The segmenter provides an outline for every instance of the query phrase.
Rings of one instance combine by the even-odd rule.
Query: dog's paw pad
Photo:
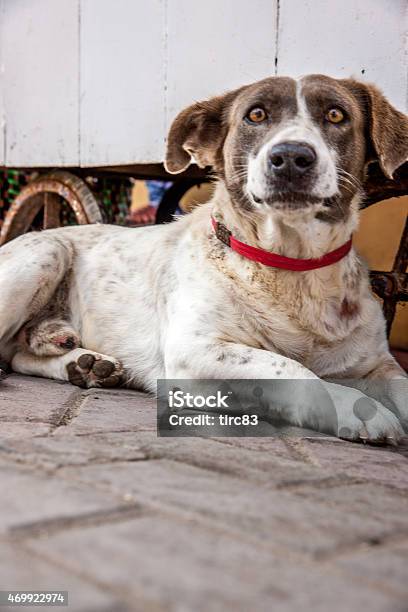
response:
[[[102,379],[107,379],[115,370],[116,366],[114,362],[105,359],[101,359],[103,360],[96,361],[92,368],[93,373],[98,377]]]
[[[67,372],[69,381],[73,384],[84,388],[101,387],[114,387],[120,385],[123,371],[120,363],[116,360],[96,353],[87,352],[80,355],[76,361],[70,362],[67,366]]]
[[[346,427],[341,427],[338,432],[338,437],[342,439],[349,440],[353,439],[353,434],[350,428]]]
[[[72,384],[83,388],[87,388],[87,381],[85,377],[83,372],[76,362],[72,362],[68,363],[66,367],[69,381]]]
[[[119,385],[121,381],[121,377],[118,375],[114,374],[104,379],[100,382],[101,386],[106,388],[118,386]]]
[[[90,372],[95,362],[95,355],[94,355],[90,353],[85,353],[80,356],[77,361],[79,367],[86,372]]]

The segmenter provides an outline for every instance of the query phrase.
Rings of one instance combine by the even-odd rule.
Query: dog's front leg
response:
[[[376,400],[368,397],[359,390],[323,381],[309,370],[296,361],[271,352],[234,343],[218,342],[195,343],[188,339],[177,338],[177,342],[169,343],[166,350],[166,377],[172,379],[263,379],[264,394],[263,399],[267,402],[269,417],[281,419],[290,424],[313,429],[348,439],[379,440],[397,441],[403,433],[396,416]],[[242,385],[241,405],[253,404],[251,385]]]
[[[399,365],[391,354],[387,352],[378,357],[375,367],[370,369],[369,373],[360,380],[356,381],[350,381],[352,385],[360,389],[369,396],[374,398],[379,401],[396,415],[404,428],[408,433],[408,377],[406,373]]]

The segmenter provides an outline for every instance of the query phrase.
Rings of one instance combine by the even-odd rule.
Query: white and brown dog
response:
[[[0,248],[0,352],[16,372],[69,381],[82,387],[124,385],[154,390],[158,378],[291,379],[354,379],[359,389],[323,382],[337,410],[337,425],[331,433],[345,438],[396,441],[404,434],[400,423],[408,420],[407,377],[389,353],[381,307],[371,294],[366,268],[351,246],[350,239],[357,226],[367,163],[375,158],[388,177],[408,158],[408,118],[393,108],[376,88],[356,82],[315,75],[299,79],[273,77],[187,108],[175,120],[169,133],[166,166],[170,173],[182,172],[193,160],[201,166],[212,166],[218,181],[213,199],[176,223],[137,230],[102,225],[65,228],[23,235]],[[269,409],[295,425],[319,428],[314,395],[305,390],[301,399],[291,405],[271,393]],[[364,424],[352,406],[367,394],[374,398],[375,412]],[[377,381],[393,381],[388,385],[377,386]]]

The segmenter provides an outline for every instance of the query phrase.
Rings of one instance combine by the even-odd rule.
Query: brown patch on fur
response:
[[[377,160],[386,176],[391,179],[396,169],[408,160],[408,117],[393,107],[378,88],[370,84],[366,85],[350,79],[341,82],[352,92],[363,111],[366,120],[367,154],[367,161]]]
[[[352,318],[359,314],[360,309],[359,304],[354,302],[350,302],[347,298],[344,298],[340,308],[340,316],[343,318]]]
[[[27,350],[39,356],[48,356],[62,354],[81,345],[81,341],[77,333],[72,327],[70,321],[69,302],[68,298],[69,294],[71,278],[71,273],[68,272],[58,286],[53,295],[46,305],[32,315],[24,326],[19,331],[16,338],[17,342]],[[44,289],[44,283],[42,283],[33,299],[33,303],[35,303],[36,295]]]
[[[222,158],[220,153],[227,131],[227,125],[225,119],[225,107],[232,101],[239,90],[192,105],[180,113],[173,123],[169,132],[165,165],[167,170],[172,173],[182,172],[190,163],[192,154],[200,167],[212,166],[217,168]]]

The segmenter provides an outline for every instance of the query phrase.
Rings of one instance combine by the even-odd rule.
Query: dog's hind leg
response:
[[[29,319],[30,320],[47,305],[64,277],[72,265],[73,255],[73,250],[68,241],[64,241],[53,232],[45,232],[40,235],[36,233],[29,233],[14,240],[0,248],[0,343],[5,346]]]
[[[48,357],[40,357],[28,352],[18,351],[11,362],[13,371],[23,374],[38,376],[71,382],[73,384],[84,388],[99,387],[112,387],[117,386],[122,382],[123,368],[118,360],[86,349],[78,348],[60,356]]]
[[[72,327],[70,323],[61,318],[53,318],[49,319],[28,322],[19,332],[17,338],[17,343],[20,349],[33,354],[39,357],[62,355],[76,348],[80,347],[81,343],[79,335]]]

